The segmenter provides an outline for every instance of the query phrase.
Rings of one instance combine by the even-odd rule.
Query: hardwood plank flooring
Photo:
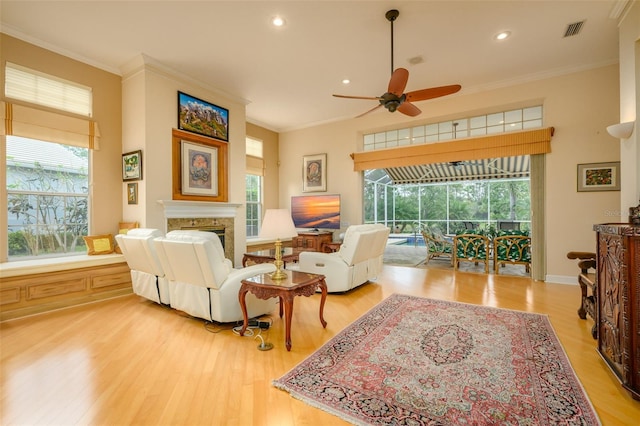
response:
[[[379,279],[344,294],[329,294],[325,308],[326,329],[322,328],[318,319],[319,295],[295,298],[291,353],[284,348],[284,326],[276,311],[268,318],[274,325],[261,335],[275,346],[271,351],[258,351],[259,338],[235,335],[230,325],[212,325],[133,295],[6,322],[0,323],[0,424],[5,425],[251,425],[337,425],[348,424],[336,417],[306,404],[273,387],[270,382],[291,369],[324,343],[389,295],[398,293],[548,314],[570,360],[604,425],[637,425],[640,418],[640,402],[633,400],[608,369],[596,351],[596,342],[590,336],[592,320],[580,320],[576,314],[580,297],[579,286],[535,282],[527,278],[489,275],[386,265]]]

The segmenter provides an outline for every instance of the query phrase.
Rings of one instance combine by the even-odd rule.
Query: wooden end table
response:
[[[252,264],[271,263],[275,262],[275,249],[266,249],[266,250],[244,253],[241,266],[246,267],[249,260]],[[299,253],[303,250],[295,250],[290,247],[283,248],[282,259],[286,268],[286,262],[292,262],[297,263],[299,258]]]
[[[285,343],[288,352],[291,348],[291,322],[293,310],[293,300],[295,296],[304,296],[308,297],[314,294],[319,287],[321,291],[321,299],[319,311],[319,318],[324,329],[328,323],[324,320],[323,311],[327,293],[327,288],[324,275],[285,270],[287,278],[276,281],[272,280],[269,273],[258,274],[243,281],[239,291],[239,300],[243,315],[244,322],[240,334],[242,337],[248,326],[248,316],[246,304],[246,295],[248,291],[254,294],[257,298],[265,300],[274,297],[280,298],[279,313],[281,319],[282,317],[284,308],[285,320]]]

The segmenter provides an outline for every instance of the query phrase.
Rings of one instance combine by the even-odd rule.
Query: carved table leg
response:
[[[285,342],[287,351],[290,351],[292,346],[291,339],[291,327],[293,307],[293,303],[294,295],[292,294],[288,294],[280,299],[285,301],[284,302],[285,326]]]
[[[321,290],[321,298],[320,307],[319,311],[320,321],[324,329],[325,328],[326,328],[327,323],[324,318],[323,315],[324,307],[327,295],[327,288],[325,280],[323,278],[318,284]]]
[[[240,331],[240,336],[243,336],[248,326],[248,314],[246,304],[246,293],[249,291],[243,283],[239,291],[239,301],[241,308],[243,316],[243,325]]]

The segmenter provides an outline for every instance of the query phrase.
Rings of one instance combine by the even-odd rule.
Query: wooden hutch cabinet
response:
[[[598,351],[621,382],[623,387],[630,391],[634,399],[640,399],[640,227],[627,224],[602,224],[593,226],[597,234],[597,303]]]
[[[326,243],[332,243],[333,237],[333,232],[325,232],[319,231],[317,232],[302,232],[298,233],[298,236],[292,239],[292,246],[294,249],[298,249],[306,251],[316,251],[320,252],[323,251],[323,245]]]

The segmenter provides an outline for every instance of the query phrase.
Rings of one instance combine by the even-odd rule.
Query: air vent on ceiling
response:
[[[564,37],[568,37],[578,35],[581,30],[583,26],[585,21],[580,21],[568,25],[565,32]]]

